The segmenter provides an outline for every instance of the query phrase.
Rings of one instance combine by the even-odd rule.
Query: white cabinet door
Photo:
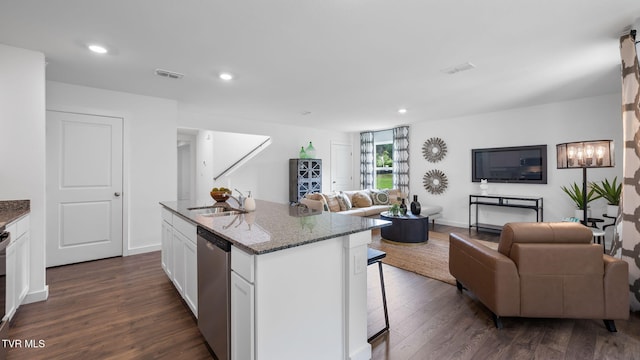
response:
[[[174,216],[171,212],[163,208],[161,211],[162,215],[161,246],[162,246],[161,257],[161,265],[167,275],[172,281],[174,285],[193,313],[197,317],[198,296],[197,281],[197,227],[193,224],[183,219],[178,216]]]
[[[184,259],[186,271],[185,275],[184,292],[184,298],[186,302],[191,309],[196,319],[198,315],[197,307],[198,305],[198,295],[197,260],[197,245],[188,239],[184,241]]]
[[[27,232],[18,239],[16,243],[16,256],[17,262],[15,278],[16,282],[16,308],[20,305],[26,296],[29,290],[30,260],[29,252],[30,244],[30,234]]]
[[[16,242],[11,242],[6,249],[6,294],[5,317],[8,321],[12,318],[17,308],[17,300],[16,277],[17,260],[16,253]]]
[[[30,260],[29,252],[30,250],[30,233],[29,229],[30,225],[29,214],[20,219],[7,225],[7,229],[11,234],[12,239],[6,250],[6,302],[5,309],[6,319],[11,319],[26,296],[29,290]]]
[[[163,220],[162,222],[161,239],[161,263],[162,267],[169,278],[172,279],[173,275],[173,253],[172,244],[173,230],[170,224]]]
[[[184,250],[184,245],[187,240],[184,235],[177,231],[173,231],[172,240],[173,270],[173,282],[179,293],[184,297],[184,287],[186,271],[185,263]]]
[[[231,274],[231,352],[232,360],[255,360],[254,349],[255,338],[254,325],[255,321],[254,306],[254,286],[232,271]]]

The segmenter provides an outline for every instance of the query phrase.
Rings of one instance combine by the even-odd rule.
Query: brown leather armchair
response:
[[[629,307],[628,263],[603,254],[601,246],[592,243],[592,230],[578,223],[563,222],[559,223],[508,223],[503,227],[497,252],[472,239],[465,239],[454,233],[450,233],[449,271],[456,279],[458,290],[468,289],[492,312],[496,327],[502,328],[501,317],[570,318],[603,319],[607,329],[612,332],[616,331],[614,319],[629,319]]]

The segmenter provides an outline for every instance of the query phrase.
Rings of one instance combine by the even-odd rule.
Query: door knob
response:
[[[121,196],[121,193],[120,192],[116,192],[115,191],[114,196],[119,197]]]

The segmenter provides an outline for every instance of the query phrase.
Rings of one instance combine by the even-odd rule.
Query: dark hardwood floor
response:
[[[9,333],[11,340],[22,340],[23,347],[9,348],[8,359],[211,359],[194,319],[160,267],[160,253],[154,253],[108,259],[48,269],[46,273],[51,295],[47,301],[20,306]],[[384,265],[384,273],[388,299],[391,330],[372,341],[374,359],[640,359],[640,314],[633,314],[628,321],[616,321],[618,333],[609,333],[600,320],[530,319],[505,318],[503,330],[495,329],[488,311],[468,293],[459,293],[454,286],[393,267]],[[368,292],[369,334],[377,332],[384,324],[377,266],[368,266],[369,286]],[[447,233],[452,231],[468,235],[468,230],[436,224],[436,231]],[[43,348],[25,348],[26,340],[32,340]],[[495,241],[496,235],[484,234],[484,240]],[[472,232],[471,237],[481,238]]]
[[[154,252],[135,256],[114,258],[46,269],[50,295],[47,301],[20,306],[9,332],[10,339],[44,341],[44,348],[10,348],[7,359],[212,359],[199,332],[196,322],[160,266],[160,252]]]

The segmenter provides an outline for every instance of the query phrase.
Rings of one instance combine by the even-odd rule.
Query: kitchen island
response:
[[[384,221],[332,213],[315,213],[305,208],[257,200],[257,211],[247,213],[213,214],[205,209],[189,210],[204,205],[185,202],[162,202],[164,223],[168,218],[179,221],[173,227],[183,232],[193,233],[184,223],[188,223],[231,243],[230,300],[230,354],[233,359],[370,359],[371,348],[367,341],[367,244],[371,242],[371,230],[389,224]],[[185,277],[192,265],[186,257],[172,262],[172,271],[165,270],[170,277]],[[163,268],[165,264],[164,250],[177,248],[166,241],[168,230],[163,230]],[[189,283],[187,278],[181,283],[187,288]],[[187,294],[190,290],[183,288],[181,293]],[[202,309],[206,304],[193,304]],[[184,251],[185,257],[192,251]]]

